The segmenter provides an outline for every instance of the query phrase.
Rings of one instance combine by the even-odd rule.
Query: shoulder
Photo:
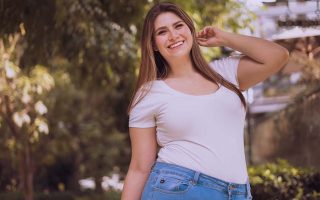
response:
[[[238,67],[239,62],[243,55],[234,55],[232,56],[224,57],[217,59],[216,59],[209,63],[210,66],[219,73],[220,72],[230,71],[232,69],[230,68]]]
[[[142,85],[138,91],[135,96],[135,102],[132,107],[129,116],[129,126],[132,127],[141,127],[139,128],[154,127],[155,125],[155,117],[159,111],[160,102],[162,102],[163,96],[162,94],[161,96],[162,90],[161,85],[156,81],[152,81]]]
[[[236,85],[240,85],[238,83],[237,73],[239,62],[243,55],[234,55],[232,56],[226,57],[214,60],[211,62],[209,64],[212,69],[218,73],[224,78],[232,83]]]
[[[142,95],[146,97],[151,98],[160,95],[164,92],[164,87],[163,89],[161,82],[159,80],[155,80],[146,83],[141,86],[137,92],[136,96]]]
[[[166,92],[161,83],[159,80],[155,80],[146,83],[141,86],[136,93],[134,99],[135,102],[134,105],[139,106],[139,105],[143,106],[143,105],[147,106],[151,106],[156,104],[161,101],[164,97],[164,95]]]

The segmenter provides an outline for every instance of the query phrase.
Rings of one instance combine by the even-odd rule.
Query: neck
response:
[[[189,55],[188,57],[182,58],[177,58],[168,60],[168,63],[170,67],[170,72],[169,70],[168,78],[182,78],[190,76],[195,74],[196,71],[195,70],[192,64],[191,58]]]

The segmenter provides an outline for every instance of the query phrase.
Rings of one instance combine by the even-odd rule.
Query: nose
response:
[[[178,36],[178,34],[176,30],[172,30],[170,31],[169,32],[169,40],[175,40]]]

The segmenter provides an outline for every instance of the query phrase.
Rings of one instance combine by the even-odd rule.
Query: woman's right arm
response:
[[[143,189],[151,170],[151,168],[154,163],[156,159],[157,150],[156,131],[155,127],[150,128],[131,128],[129,129],[131,144],[132,153],[131,158],[130,166],[125,179],[124,186],[121,198],[121,200],[140,200]]]

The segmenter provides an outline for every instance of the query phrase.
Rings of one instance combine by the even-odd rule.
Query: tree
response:
[[[34,164],[33,153],[38,141],[41,139],[41,134],[48,134],[49,132],[45,115],[47,111],[47,107],[43,103],[42,99],[44,94],[52,89],[54,85],[53,79],[48,73],[45,67],[39,66],[35,66],[31,71],[29,75],[22,72],[19,67],[12,62],[14,49],[19,39],[19,35],[16,34],[5,39],[0,40],[0,112],[1,121],[4,121],[9,127],[11,134],[9,138],[12,142],[11,146],[12,150],[16,152],[18,160],[19,168],[20,187],[24,193],[25,199],[28,200],[33,200],[33,182]]]

